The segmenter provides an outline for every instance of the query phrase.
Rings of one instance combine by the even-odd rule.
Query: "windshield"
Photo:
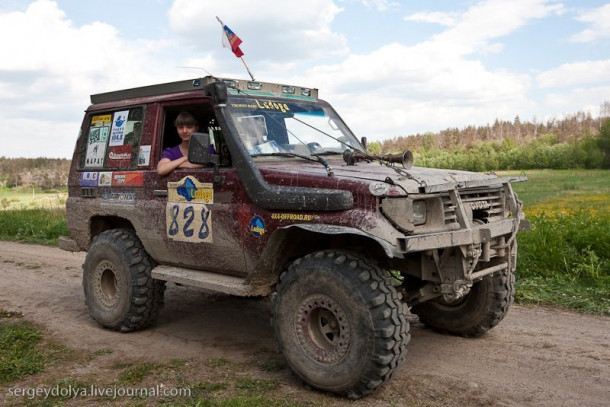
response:
[[[362,150],[362,148],[354,136],[337,115],[329,106],[315,102],[261,98],[233,97],[228,104],[231,117],[246,148],[252,156],[268,154],[282,154],[289,153],[301,155],[322,154],[341,154],[346,148]]]

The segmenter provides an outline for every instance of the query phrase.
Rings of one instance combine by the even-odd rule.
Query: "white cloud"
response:
[[[558,67],[541,73],[537,75],[537,80],[538,84],[541,88],[564,87],[579,85],[599,83],[606,82],[610,82],[610,59],[608,60],[590,61],[586,61],[564,64]]]
[[[221,28],[216,19],[216,15],[244,41],[241,48],[248,60],[257,60],[259,65],[263,65],[270,61],[293,61],[344,55],[349,52],[346,37],[331,30],[331,24],[335,17],[341,10],[333,1],[323,0],[309,0],[305,2],[294,2],[289,5],[283,0],[269,0],[265,2],[246,0],[235,0],[230,2],[219,0],[175,0],[169,13],[171,27],[184,43],[200,52],[222,52],[224,56],[230,55],[230,51],[220,49]]]
[[[563,6],[540,0],[526,0],[508,3],[497,0],[491,0],[475,4],[458,15],[450,28],[414,46],[406,46],[396,43],[385,45],[367,55],[352,55],[339,64],[319,66],[311,69],[307,75],[312,83],[319,84],[322,96],[332,102],[356,132],[375,140],[418,132],[492,121],[496,118],[512,119],[519,114],[523,116],[536,106],[526,97],[532,86],[532,78],[526,74],[512,73],[501,69],[490,70],[474,56],[479,52],[501,51],[502,46],[497,39],[507,36],[529,22],[563,12]],[[421,19],[440,16],[420,15]],[[396,134],[397,129],[401,129],[402,134]]]
[[[608,95],[610,95],[610,85],[605,86],[594,86],[589,88],[581,87],[570,89],[564,92],[555,92],[547,94],[545,97],[544,103],[549,113],[556,115],[560,112],[563,113],[572,114],[578,111],[589,112],[594,116],[599,115],[600,104],[604,101],[608,101]]]
[[[433,12],[417,12],[404,17],[404,21],[409,21],[431,23],[437,24],[448,27],[456,25],[456,17],[455,13]]]
[[[545,18],[555,14],[560,14],[564,12],[564,6],[548,0],[519,0],[508,2],[501,0],[488,0],[476,4],[456,18],[457,22],[453,27],[436,36],[433,41],[446,44],[450,47],[452,52],[464,55],[479,51],[487,52],[500,49],[499,44],[489,44],[490,40],[503,37],[513,32],[533,19]]]
[[[22,156],[42,155],[70,157],[82,117],[82,112],[89,103],[89,94],[153,83],[165,73],[163,58],[153,64],[151,57],[164,47],[165,43],[142,40],[129,42],[119,37],[117,29],[107,23],[95,22],[76,27],[54,1],[38,0],[32,2],[22,11],[0,13],[0,52],[0,140],[3,152],[27,146],[27,140],[36,140],[33,146],[39,153],[17,152]],[[15,144],[6,137],[15,138],[15,129],[19,129],[20,142]]]
[[[384,0],[362,0],[362,3],[367,7],[375,8],[380,11],[385,11],[391,9],[396,8],[400,6],[400,3],[392,1]]]
[[[583,13],[576,19],[579,21],[590,24],[590,28],[585,29],[571,37],[571,41],[576,42],[590,42],[599,39],[610,38],[610,3],[603,6]]]
[[[480,62],[457,57],[446,57],[437,44],[427,43],[412,47],[391,44],[367,55],[351,56],[341,64],[315,67],[308,74],[311,83],[320,84],[322,97],[332,102],[352,128],[360,136],[366,136],[373,141],[411,133],[484,122],[507,115],[511,118],[531,104],[524,98],[531,85],[531,79],[526,75],[518,75],[503,71],[489,71]],[[396,134],[398,128],[401,133]]]

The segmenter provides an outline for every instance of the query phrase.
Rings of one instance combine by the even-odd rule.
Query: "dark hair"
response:
[[[184,126],[198,126],[198,123],[194,116],[189,112],[185,111],[181,111],[178,115],[174,122],[175,127]]]

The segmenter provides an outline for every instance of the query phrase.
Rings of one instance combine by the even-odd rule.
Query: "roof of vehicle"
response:
[[[264,82],[221,78],[211,76],[206,77],[140,87],[95,94],[91,95],[91,103],[98,104],[129,99],[165,95],[202,89],[208,84],[219,81],[224,81],[230,94],[244,93],[254,96],[264,96],[293,98],[310,100],[314,100],[318,98],[318,90],[314,88]]]

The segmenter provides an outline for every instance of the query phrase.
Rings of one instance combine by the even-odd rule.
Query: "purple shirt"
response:
[[[165,148],[162,153],[162,157],[160,158],[166,158],[172,161],[183,157],[183,155],[180,149],[180,145],[177,145],[177,146]]]
[[[162,153],[162,159],[165,158],[169,159],[171,161],[184,157],[180,149],[180,145],[177,145],[177,146],[165,148]],[[211,143],[209,149],[210,155],[216,154],[215,148]]]

